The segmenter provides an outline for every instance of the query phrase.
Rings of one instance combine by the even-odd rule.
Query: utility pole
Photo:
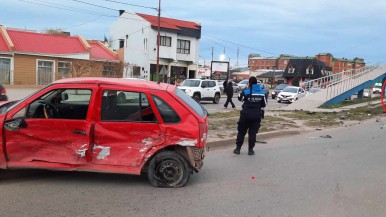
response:
[[[211,52],[212,56],[210,57],[212,57],[211,61],[213,61],[214,49],[212,46],[212,54]]]
[[[239,66],[239,61],[238,63],[239,55],[239,46],[237,49],[237,57],[235,69],[236,68],[240,67]]]
[[[157,58],[156,62],[157,60],[156,67],[156,73],[158,73],[158,83],[160,83],[161,78],[160,74],[159,65],[159,59],[160,37],[160,27],[161,11],[161,0],[159,0],[158,15],[158,21],[157,32],[158,30],[157,37]]]

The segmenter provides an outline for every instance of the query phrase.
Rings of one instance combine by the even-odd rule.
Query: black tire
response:
[[[172,151],[165,151],[158,154],[150,161],[149,166],[147,171],[148,179],[151,185],[155,187],[170,187],[168,188],[177,187],[181,187],[185,186],[189,179],[192,172],[192,169],[188,162],[184,157],[177,153]]]
[[[195,93],[192,98],[197,102],[199,103],[200,101],[200,95],[197,93]]]
[[[213,102],[214,104],[218,104],[220,100],[220,94],[216,93],[214,97]]]

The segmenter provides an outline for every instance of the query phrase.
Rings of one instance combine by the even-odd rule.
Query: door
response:
[[[210,92],[209,81],[205,81],[205,80],[201,82],[201,98],[206,98],[210,97]]]
[[[133,167],[138,167],[149,150],[155,146],[162,145],[165,139],[164,130],[160,125],[155,115],[153,107],[149,102],[149,97],[145,93],[118,87],[113,89],[109,86],[103,87],[99,97],[100,99],[99,117],[96,122],[95,127],[95,142],[92,153],[92,162],[95,164],[128,166]]]
[[[77,165],[87,163],[86,157],[91,155],[90,148],[92,143],[91,130],[90,112],[92,105],[92,94],[97,86],[87,85],[82,85],[82,89],[65,85],[55,85],[59,88],[52,87],[32,97],[9,112],[4,128],[5,128],[6,150],[9,161],[18,162],[33,162],[56,163],[61,163]],[[25,121],[24,126],[18,127],[14,122],[21,119]]]
[[[0,58],[0,83],[3,84],[9,84],[10,82],[10,76],[11,64],[11,60],[7,58]]]

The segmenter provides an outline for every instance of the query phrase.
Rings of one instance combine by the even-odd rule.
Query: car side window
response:
[[[56,89],[45,94],[34,101],[29,105],[26,114],[25,118],[35,118],[58,119],[73,119],[84,120],[86,119],[91,97],[92,91],[88,89]],[[18,113],[15,115],[19,115]]]
[[[207,81],[202,81],[201,87],[205,88],[209,87],[209,82]]]
[[[215,81],[209,81],[208,84],[209,82],[209,87],[215,87],[216,85]]]
[[[157,120],[153,111],[150,105],[146,94],[138,92],[134,92],[114,90],[104,90],[102,95],[101,112],[101,121],[109,121],[132,122],[156,122]]]
[[[160,113],[162,118],[165,123],[178,123],[181,121],[179,116],[178,115],[170,105],[162,99],[160,97],[152,95],[152,97],[155,103],[157,108]]]

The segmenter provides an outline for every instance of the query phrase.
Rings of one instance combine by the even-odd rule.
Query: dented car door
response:
[[[94,164],[111,165],[119,165],[123,166],[136,167],[140,166],[145,155],[154,146],[163,145],[165,138],[164,131],[158,122],[151,103],[146,93],[121,89],[112,89],[111,86],[103,87],[100,92],[100,100],[97,117],[95,125],[95,142],[92,153],[92,161]]]
[[[94,101],[92,95],[97,90],[97,85],[82,85],[82,89],[81,87],[68,84],[66,85],[56,85],[46,88],[23,102],[8,113],[4,126],[5,130],[6,150],[8,159],[10,164],[25,163],[46,163],[38,166],[43,166],[47,163],[61,163],[74,165],[87,164],[87,158],[90,154],[92,141],[91,129],[92,125],[91,122],[92,114],[90,114],[91,108]],[[22,119],[23,125],[19,127],[16,121]]]

